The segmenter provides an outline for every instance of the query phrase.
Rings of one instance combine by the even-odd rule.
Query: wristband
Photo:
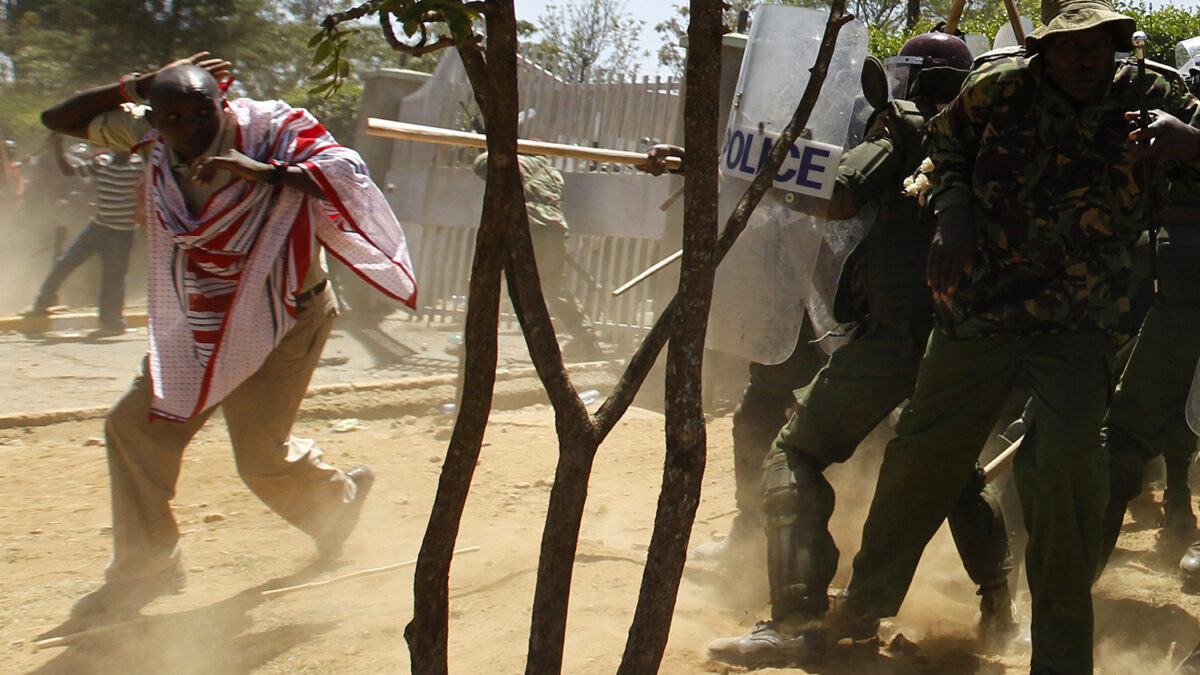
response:
[[[134,71],[120,76],[118,83],[118,90],[120,95],[126,102],[138,104],[143,104],[147,101],[137,93],[136,81],[142,74]]]
[[[269,161],[272,168],[272,174],[268,177],[266,181],[268,184],[275,185],[280,184],[286,175],[289,165],[278,160],[273,159]]]

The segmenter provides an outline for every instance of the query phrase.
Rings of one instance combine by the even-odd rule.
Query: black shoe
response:
[[[823,654],[826,643],[819,630],[794,636],[786,636],[780,632],[775,621],[761,621],[746,635],[730,638],[718,638],[708,644],[708,657],[712,660],[739,667],[752,668],[774,666],[778,667],[801,666],[811,663]]]
[[[343,545],[355,528],[360,516],[363,504],[373,485],[375,475],[370,467],[362,465],[345,472],[346,477],[354,483],[356,490],[353,500],[345,506],[342,512],[325,533],[315,538],[319,557],[328,560],[340,556]]]
[[[148,577],[134,580],[104,583],[101,587],[82,596],[71,608],[71,619],[78,620],[97,618],[105,616],[118,616],[135,614],[159,596],[180,592],[186,586],[186,576],[181,563],[177,563]]]
[[[1200,593],[1200,541],[1196,541],[1191,544],[1185,552],[1180,561],[1179,566],[1183,583],[1182,586],[1184,592],[1193,594]]]

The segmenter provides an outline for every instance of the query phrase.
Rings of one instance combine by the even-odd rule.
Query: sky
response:
[[[667,74],[659,71],[656,54],[662,38],[654,31],[654,25],[674,15],[674,4],[686,4],[688,0],[626,0],[624,12],[644,22],[639,39],[640,46],[652,54],[641,62],[640,75]],[[513,0],[517,19],[535,22],[544,13],[547,5],[556,4],[562,5],[570,0]]]

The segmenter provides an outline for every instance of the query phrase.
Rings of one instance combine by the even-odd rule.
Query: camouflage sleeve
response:
[[[873,201],[877,201],[885,190],[898,188],[899,177],[894,175],[899,171],[903,156],[903,149],[896,146],[903,136],[889,131],[890,116],[885,113],[875,116],[863,142],[844,154],[839,163],[835,186],[829,205],[829,218],[844,219],[852,217],[865,205]]]
[[[932,186],[927,196],[936,214],[952,206],[969,204],[971,200],[971,177],[982,134],[992,108],[1007,97],[1015,83],[1012,78],[1005,78],[995,62],[989,62],[972,71],[965,82],[960,93],[944,110],[931,120],[928,129],[929,155],[935,167],[931,177]]]

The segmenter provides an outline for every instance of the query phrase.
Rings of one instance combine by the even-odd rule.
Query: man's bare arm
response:
[[[81,138],[87,138],[88,127],[92,120],[99,115],[116,109],[128,101],[121,91],[121,82],[116,82],[81,91],[44,111],[41,116],[42,123],[51,130],[63,134]],[[229,76],[231,64],[225,60],[214,58],[207,52],[200,52],[189,57],[171,62],[151,73],[141,74],[129,79],[125,84],[141,98],[145,98],[157,73],[168,68],[181,65],[196,65],[208,71],[219,81]]]

